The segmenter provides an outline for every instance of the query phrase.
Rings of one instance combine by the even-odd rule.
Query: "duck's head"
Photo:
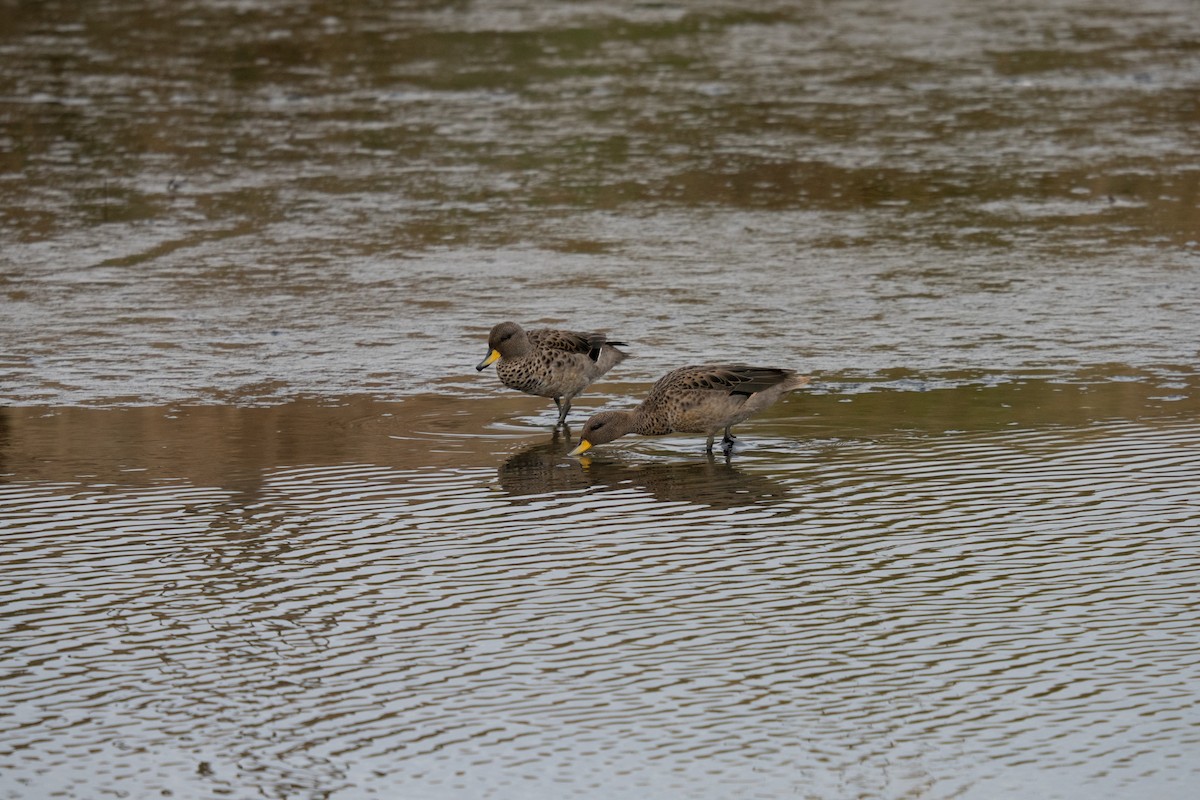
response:
[[[488,343],[489,353],[476,367],[477,371],[481,371],[502,357],[509,357],[517,354],[523,346],[528,346],[528,339],[523,329],[517,323],[509,321],[495,325],[489,335]]]
[[[585,452],[595,445],[608,443],[630,432],[633,427],[633,415],[627,411],[608,411],[595,414],[589,418],[582,429],[579,444],[569,455],[579,455]]]

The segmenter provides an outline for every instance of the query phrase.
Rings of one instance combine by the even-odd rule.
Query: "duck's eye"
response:
[[[512,334],[506,334],[501,337],[499,341],[503,342],[509,340],[512,336]]]
[[[593,423],[592,430],[598,430],[603,427],[604,427],[605,423],[603,422],[598,422],[594,424]]]

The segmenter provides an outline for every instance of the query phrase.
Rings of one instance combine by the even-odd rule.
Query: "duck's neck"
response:
[[[646,414],[643,405],[639,405],[638,407],[627,413],[629,430],[641,435],[663,435],[671,432],[672,428],[663,420],[654,420],[651,415]]]

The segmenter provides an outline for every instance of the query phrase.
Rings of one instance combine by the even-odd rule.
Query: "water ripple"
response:
[[[546,445],[515,453],[496,468],[399,469],[368,464],[300,465],[267,470],[252,496],[173,480],[135,487],[60,482],[1,484],[6,714],[0,720],[3,795],[128,791],[214,797],[252,785],[295,796],[519,797],[757,796],[827,796],[986,797],[1057,775],[1047,796],[1121,796],[1149,782],[1158,797],[1181,797],[1199,762],[1200,605],[1194,595],[1200,515],[1189,468],[1200,456],[1200,430],[1188,421],[903,437],[792,452],[761,447],[738,462],[665,461],[632,453],[581,463]]]

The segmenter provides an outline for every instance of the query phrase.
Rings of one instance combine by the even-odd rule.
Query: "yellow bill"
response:
[[[481,371],[492,364],[501,357],[500,351],[493,349],[486,358],[476,366],[477,371]]]
[[[581,439],[580,444],[567,455],[574,456],[579,455],[590,449],[592,445],[587,439]]]

